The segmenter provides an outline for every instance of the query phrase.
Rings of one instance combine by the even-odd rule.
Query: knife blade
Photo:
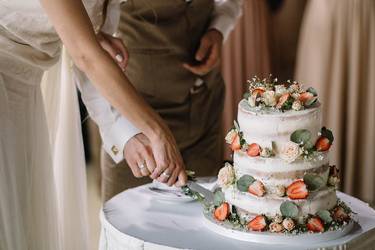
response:
[[[204,196],[204,200],[209,203],[212,203],[214,200],[214,193],[210,190],[206,188],[201,185],[200,185],[193,181],[188,181],[187,186],[193,191],[197,192],[202,195]]]

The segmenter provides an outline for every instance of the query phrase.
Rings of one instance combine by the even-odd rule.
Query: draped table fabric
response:
[[[261,244],[239,241],[219,235],[205,228],[201,205],[197,202],[179,203],[160,201],[148,188],[151,184],[147,184],[121,193],[105,203],[100,215],[102,226],[99,250],[135,249],[211,249],[220,250],[229,249],[233,250],[248,249],[286,249],[290,250],[297,249],[340,249],[372,249],[375,243],[375,211],[365,203],[344,193],[338,192],[338,197],[348,203],[357,214],[358,223],[349,234],[337,240],[313,245],[286,246]]]

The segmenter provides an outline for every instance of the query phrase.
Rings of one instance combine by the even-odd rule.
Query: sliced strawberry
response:
[[[324,225],[321,219],[317,217],[311,217],[311,218],[307,220],[307,224],[306,225],[308,230],[314,232],[324,232]]]
[[[276,108],[281,109],[283,106],[288,100],[290,96],[290,94],[288,93],[286,93],[284,94],[280,97],[276,106]]]
[[[255,181],[251,184],[250,185],[248,189],[248,192],[259,197],[261,197],[266,193],[265,188],[262,182],[258,180]]]
[[[263,89],[259,88],[255,88],[252,92],[251,94],[254,95],[261,95],[266,91]]]
[[[224,203],[220,205],[220,206],[215,209],[214,214],[215,219],[219,221],[223,221],[228,218],[228,217],[230,213],[230,207],[228,203],[224,202]]]
[[[319,137],[315,145],[315,146],[318,152],[319,151],[326,151],[330,149],[331,145],[331,144],[328,138],[323,137]]]
[[[257,231],[262,231],[266,229],[267,224],[265,216],[261,215],[257,215],[256,217],[249,222],[247,226],[248,230]]]
[[[349,216],[342,207],[339,206],[335,208],[333,212],[333,218],[335,221],[339,221],[340,222],[345,221],[349,219]]]
[[[312,98],[314,98],[314,95],[312,93],[308,92],[304,92],[300,94],[299,97],[299,102],[300,100],[303,104],[305,103]]]
[[[251,157],[255,157],[260,155],[261,148],[257,143],[253,143],[249,145],[248,144],[247,154]]]
[[[287,195],[290,199],[304,199],[308,196],[308,192],[307,187],[303,180],[299,180],[295,181],[291,184],[288,186],[286,191]]]
[[[237,134],[234,139],[231,145],[231,149],[234,151],[240,150],[241,148],[240,140],[240,136]]]

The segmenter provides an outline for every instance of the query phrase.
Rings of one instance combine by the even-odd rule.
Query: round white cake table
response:
[[[338,192],[338,197],[344,201],[355,211],[358,222],[349,234],[339,239],[318,244],[286,245],[261,244],[235,240],[215,233],[205,226],[201,205],[197,202],[185,202],[181,203],[162,201],[149,190],[150,184],[123,192],[106,202],[100,214],[100,218],[102,226],[99,250],[145,249],[149,250],[160,249],[182,249],[229,250],[255,249],[260,250],[267,249],[284,250],[305,249],[375,249],[375,211],[365,203],[344,193]]]

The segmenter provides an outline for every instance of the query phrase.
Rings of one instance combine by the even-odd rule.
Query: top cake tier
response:
[[[278,149],[284,144],[290,141],[291,134],[298,130],[307,130],[311,132],[311,140],[315,142],[317,139],[322,126],[321,106],[318,102],[312,107],[308,109],[298,111],[292,110],[284,111],[284,112],[274,109],[260,109],[256,107],[251,107],[246,100],[242,100],[239,104],[238,113],[238,123],[243,136],[247,143],[256,143],[263,147],[272,147],[272,142]]]

